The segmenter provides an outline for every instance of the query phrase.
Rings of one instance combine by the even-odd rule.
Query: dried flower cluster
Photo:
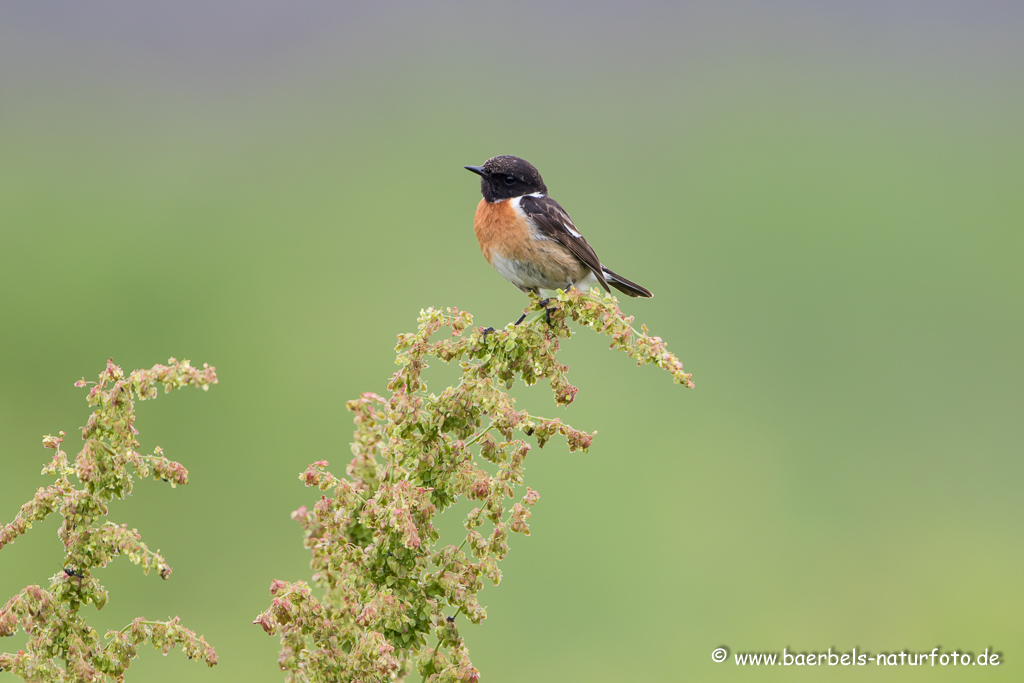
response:
[[[626,352],[640,364],[652,363],[670,372],[676,382],[692,387],[690,376],[660,338],[634,331],[614,299],[572,290],[545,302],[534,302],[535,320],[499,331],[471,330],[472,316],[454,309],[422,311],[417,333],[400,335],[396,348],[399,370],[390,378],[388,398],[369,393],[347,404],[356,426],[346,478],[329,473],[326,460],[313,463],[299,478],[324,493],[311,509],[302,507],[291,515],[304,528],[317,595],[306,581],[271,583],[272,605],[253,622],[282,639],[279,665],[289,681],[398,681],[417,671],[425,682],[473,682],[480,678],[459,632],[460,620],[479,624],[487,614],[477,597],[486,580],[496,585],[502,577],[498,564],[508,554],[510,533],[530,534],[528,520],[540,494],[524,486],[523,467],[533,439],[540,448],[557,434],[565,438],[570,451],[587,450],[594,436],[565,424],[519,411],[506,391],[517,377],[528,385],[547,379],[558,405],[571,404],[576,394],[556,356],[560,341],[571,335],[567,319],[612,337],[611,348]],[[477,503],[464,520],[466,534],[460,545],[442,545],[433,520],[460,498]],[[461,362],[461,381],[438,394],[428,393],[422,374],[429,358]],[[430,341],[444,327],[452,335]]]
[[[87,401],[94,410],[82,431],[83,446],[72,464],[62,446],[65,434],[44,437],[43,446],[56,452],[41,473],[55,477],[54,483],[38,489],[33,499],[21,507],[14,520],[0,528],[0,549],[54,512],[64,519],[58,533],[66,552],[63,570],[54,575],[47,590],[32,584],[10,599],[0,611],[0,636],[12,636],[19,626],[29,637],[26,649],[13,653],[0,652],[0,668],[31,681],[121,681],[140,644],[148,642],[165,653],[179,645],[189,658],[199,658],[213,666],[217,655],[204,639],[180,625],[177,617],[163,623],[137,618],[120,631],[108,631],[105,644],[79,611],[88,603],[102,609],[109,597],[92,572],[105,566],[115,557],[122,554],[148,574],[153,569],[165,580],[172,571],[162,556],[146,547],[137,531],[105,520],[108,501],[130,494],[135,476],[149,477],[175,485],[187,483],[188,472],[181,464],[167,459],[158,447],[153,454],[140,454],[135,425],[134,401],[155,398],[161,383],[166,391],[189,385],[206,390],[217,381],[215,368],[205,365],[200,369],[172,358],[167,365],[155,365],[151,369],[134,371],[127,376],[110,360],[96,383],[76,382],[77,388],[92,384]]]

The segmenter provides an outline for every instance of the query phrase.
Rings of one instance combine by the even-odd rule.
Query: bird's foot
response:
[[[544,307],[546,323],[550,326],[552,325],[551,316],[552,311],[557,309],[548,307],[551,298],[547,298],[543,299],[535,300],[535,303],[540,307]],[[533,307],[531,306],[525,310],[521,316],[515,321],[514,326],[517,326],[523,322]]]
[[[547,307],[552,298],[546,298],[540,301],[539,300],[539,305],[543,306],[545,311],[545,318],[546,322],[549,327],[552,325],[551,318],[551,312],[555,309]]]

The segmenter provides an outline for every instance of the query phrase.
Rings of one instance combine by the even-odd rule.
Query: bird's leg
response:
[[[551,326],[551,317],[550,317],[552,309],[548,307],[548,303],[552,300],[549,298],[539,299],[536,292],[528,292],[530,295],[531,302],[541,307],[545,310],[545,319],[548,325]],[[518,318],[514,324],[516,326],[523,322],[532,308],[532,306],[524,310],[523,314]]]
[[[495,331],[495,328],[491,327],[483,329],[482,341],[482,345],[486,345],[487,335]]]
[[[545,318],[546,322],[549,327],[551,326],[551,312],[553,309],[548,307],[548,303],[550,302],[551,298],[546,298],[538,302],[540,306],[543,306],[545,311]]]

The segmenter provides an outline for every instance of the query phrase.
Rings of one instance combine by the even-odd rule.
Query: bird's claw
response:
[[[551,312],[556,309],[548,308],[548,304],[551,300],[551,298],[544,298],[546,299],[537,300],[538,305],[544,308],[545,312],[545,319],[548,326],[552,326],[551,316]],[[529,308],[524,311],[522,315],[515,321],[514,326],[517,326],[524,321],[528,313],[531,309]]]
[[[546,322],[549,327],[552,325],[551,318],[551,312],[555,309],[547,307],[551,300],[551,298],[545,298],[538,303],[545,308],[545,318]]]

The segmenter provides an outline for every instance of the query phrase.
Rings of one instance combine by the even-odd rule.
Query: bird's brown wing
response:
[[[600,260],[594,250],[576,228],[568,214],[556,201],[546,196],[535,197],[527,194],[520,199],[520,207],[546,237],[563,245],[592,271],[605,290],[610,291]]]

